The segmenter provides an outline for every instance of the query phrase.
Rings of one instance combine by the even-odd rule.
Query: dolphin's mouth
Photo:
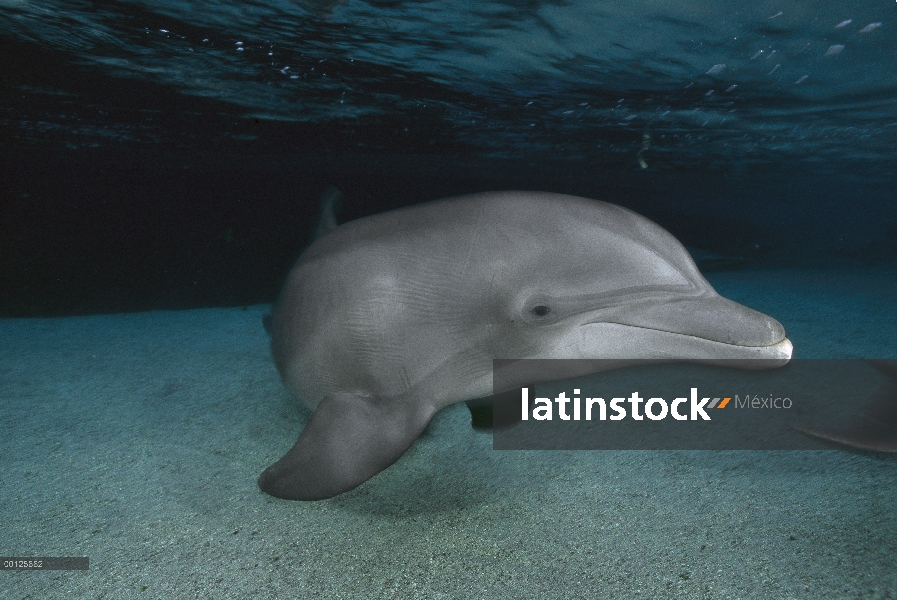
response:
[[[601,315],[593,324],[606,323],[691,337],[732,346],[748,348],[773,348],[787,340],[784,327],[774,318],[722,297],[715,294],[698,297],[644,303],[639,306],[630,306],[628,310]]]
[[[756,368],[781,366],[791,360],[794,345],[786,337],[784,326],[771,317],[718,295],[712,291],[706,291],[699,296],[647,298],[643,301],[621,303],[609,310],[600,310],[574,334],[573,346],[578,347],[579,356],[632,358],[637,359],[733,361],[760,360]],[[734,365],[750,369],[749,365]]]
[[[674,346],[678,337],[683,348],[700,345],[710,352],[715,352],[719,356],[733,352],[742,354],[744,358],[751,358],[775,360],[784,359],[786,363],[791,359],[793,351],[793,344],[784,334],[780,340],[772,344],[762,346],[732,343],[695,335],[686,334],[659,329],[641,327],[619,323],[606,323],[634,330],[643,330],[665,337],[669,337]],[[652,337],[649,332],[648,337]],[[639,337],[636,333],[634,337]]]
[[[790,361],[794,348],[790,340],[784,337],[774,343],[761,346],[749,346],[741,344],[731,344],[698,336],[618,323],[598,322],[582,324],[552,352],[553,358],[583,358],[606,359],[681,361],[697,361],[746,368],[771,368],[785,365]]]
[[[580,357],[684,361],[695,360],[704,360],[728,364],[742,368],[768,368],[782,366],[789,362],[793,353],[793,343],[785,336],[769,344],[753,345],[716,340],[705,336],[669,331],[664,329],[612,322],[592,322],[578,327],[574,337],[567,339],[567,349],[558,348],[559,357]],[[752,367],[751,361],[757,362]]]
[[[606,324],[617,325],[632,329],[639,329],[688,338],[693,338],[699,340],[703,340],[710,343],[726,346],[745,348],[768,349],[773,349],[792,344],[788,338],[783,334],[780,340],[770,344],[763,345],[759,345],[747,343],[737,343],[736,341],[715,339],[711,337],[669,330],[664,328],[646,327],[618,321],[594,321],[584,325],[593,325]]]

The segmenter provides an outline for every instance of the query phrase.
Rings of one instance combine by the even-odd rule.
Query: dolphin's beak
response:
[[[764,314],[715,294],[701,297],[671,300],[643,305],[625,315],[616,316],[606,321],[632,326],[686,335],[737,346],[758,347],[768,347],[779,343],[786,339],[784,327],[776,320]]]
[[[768,368],[785,365],[791,358],[793,347],[782,325],[773,318],[715,294],[706,294],[698,297],[645,301],[620,307],[602,315],[599,320],[583,324],[576,335],[575,345],[580,356],[600,357],[609,355],[637,359],[707,360],[744,368]],[[750,362],[758,359],[755,367],[750,367]],[[748,364],[739,364],[745,358]]]

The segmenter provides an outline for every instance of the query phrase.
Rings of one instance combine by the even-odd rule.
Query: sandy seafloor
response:
[[[214,309],[69,318],[0,321],[0,554],[8,556],[90,556],[90,571],[0,572],[1,598],[897,598],[897,459],[840,451],[766,452],[493,452],[490,434],[473,432],[463,403],[441,412],[418,443],[395,465],[357,489],[332,500],[308,503],[275,500],[256,489],[257,474],[291,447],[309,414],[281,385],[259,319],[268,306]],[[897,357],[897,273],[893,269],[744,271],[710,274],[719,293],[780,319],[795,345],[795,357]]]

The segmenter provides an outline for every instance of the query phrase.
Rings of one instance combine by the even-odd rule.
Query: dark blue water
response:
[[[0,0],[0,157],[1,161],[0,312],[12,316],[268,302],[312,230],[318,195],[331,184],[347,196],[342,220],[458,193],[504,189],[533,189],[576,194],[624,204],[661,223],[689,246],[724,259],[710,264],[725,268],[878,264],[897,261],[897,208],[893,159],[897,145],[897,8],[889,2],[479,2],[328,1],[312,2],[83,2]]]

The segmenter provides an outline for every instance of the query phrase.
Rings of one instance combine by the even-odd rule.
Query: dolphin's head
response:
[[[506,301],[502,309],[519,345],[503,350],[522,354],[513,358],[550,358],[711,360],[722,364],[760,358],[764,367],[783,365],[791,359],[792,347],[781,324],[771,317],[720,296],[702,276],[689,253],[670,233],[642,216],[615,205],[570,197],[558,197],[555,201],[556,211],[544,206],[538,231],[533,231],[521,218],[514,251],[518,259],[499,281]],[[532,203],[547,202],[543,194]]]

